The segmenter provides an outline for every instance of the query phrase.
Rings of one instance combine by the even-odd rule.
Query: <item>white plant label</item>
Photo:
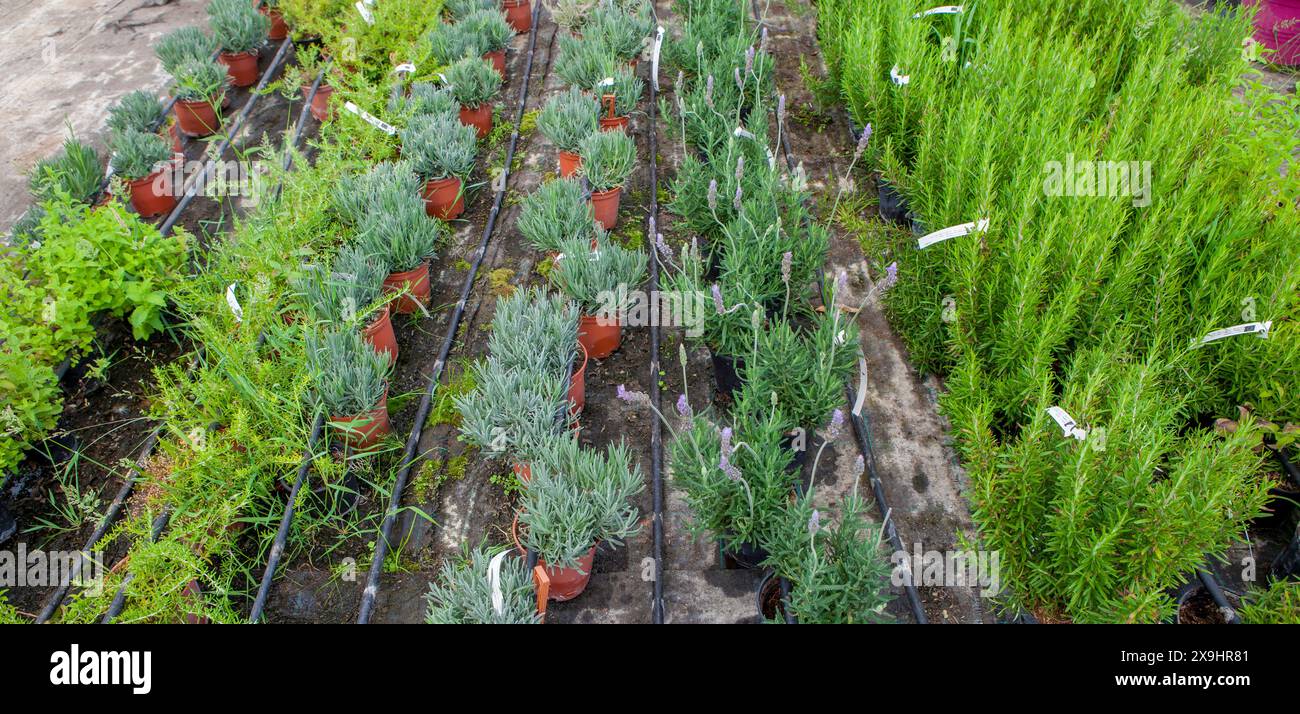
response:
[[[659,77],[659,70],[661,49],[665,33],[663,26],[658,26],[656,36],[652,52],[651,63],[651,68],[652,82],[656,92],[660,90]]]
[[[1247,334],[1254,334],[1263,339],[1267,339],[1271,330],[1272,321],[1265,322],[1252,322],[1212,331],[1201,338],[1200,344],[1207,344],[1231,337]]]
[[[237,283],[232,283],[227,289],[225,295],[226,301],[237,323],[242,323],[242,316],[243,318],[242,308],[236,296],[235,290]]]
[[[375,22],[373,14],[370,9],[369,4],[361,0],[359,0],[355,6],[359,13],[367,24],[373,26]]]
[[[504,596],[501,588],[500,575],[500,571],[505,557],[509,555],[509,551],[503,551],[492,558],[489,564],[488,576],[491,592],[492,606],[497,615],[501,616],[505,614],[505,609]]]
[[[957,237],[963,236],[973,232],[986,230],[989,224],[989,219],[985,218],[977,221],[949,227],[928,234],[918,239],[918,249],[924,249],[932,245]]]
[[[910,75],[902,75],[898,66],[893,66],[890,71],[890,77],[894,84],[898,86],[905,86],[910,83]]]
[[[867,364],[864,358],[859,357],[859,381],[855,403],[852,409],[853,416],[860,417],[865,403],[868,375],[868,371]]]
[[[1072,437],[1082,442],[1086,437],[1087,433],[1084,429],[1078,428],[1077,424],[1067,412],[1058,406],[1052,406],[1047,410],[1049,414],[1057,423],[1062,430],[1065,437]]]
[[[398,74],[410,74],[416,72],[416,64],[409,62],[398,65],[395,69],[394,72]]]
[[[596,85],[596,87],[602,87],[613,86],[615,82],[614,78],[611,76],[603,79],[599,81]]]
[[[917,19],[934,15],[947,14],[958,14],[963,12],[963,6],[959,5],[947,5],[936,7],[913,15],[912,18]]]
[[[395,127],[381,120],[360,108],[349,100],[344,106],[346,110],[358,116],[364,121],[378,129],[390,135],[397,135],[398,131]]]

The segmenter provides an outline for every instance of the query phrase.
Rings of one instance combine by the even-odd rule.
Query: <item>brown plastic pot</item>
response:
[[[621,321],[608,325],[601,324],[601,319],[595,316],[583,315],[580,319],[578,334],[578,341],[585,351],[587,357],[594,359],[604,359],[617,350],[621,343]]]
[[[163,167],[143,178],[129,181],[130,195],[130,200],[134,209],[141,217],[152,218],[169,213],[175,206],[177,201],[172,191],[171,180],[165,176],[162,181],[156,181],[168,171],[170,167]]]
[[[174,107],[178,125],[181,132],[191,137],[203,137],[212,135],[221,127],[214,104],[209,101],[176,100]]]
[[[323,83],[318,86],[316,94],[312,97],[311,106],[311,112],[314,118],[323,123],[332,116],[332,109],[330,106],[330,98],[334,91],[332,87]],[[304,85],[301,90],[305,100],[310,91],[310,85]]]
[[[220,63],[226,66],[233,86],[240,87],[246,87],[255,84],[257,80],[257,61],[258,55],[256,51],[232,53],[223,52],[219,54],[218,59]]]
[[[580,365],[572,376],[568,396],[571,406],[571,413],[577,414],[585,408],[585,372],[589,359],[589,353],[587,348],[579,339],[579,346],[582,352]]]
[[[464,198],[462,190],[462,182],[460,178],[452,176],[445,178],[426,181],[423,196],[426,203],[426,212],[430,216],[445,220],[450,220],[458,217],[464,212]]]
[[[462,106],[459,112],[459,117],[462,124],[476,128],[478,139],[484,139],[491,131],[493,123],[493,113],[491,104],[486,102],[474,108]]]
[[[339,431],[341,440],[348,446],[355,450],[362,451],[372,448],[392,431],[387,408],[387,390],[384,395],[373,409],[357,415],[331,417],[330,424]]]
[[[561,602],[576,598],[585,590],[590,580],[597,545],[593,544],[585,556],[579,557],[578,568],[570,568],[552,567],[539,557],[538,563],[549,579],[549,588],[548,599]],[[519,536],[519,514],[516,512],[512,525],[512,535],[517,548],[526,555],[527,551],[523,545]]]
[[[400,314],[411,314],[420,311],[421,307],[427,305],[431,295],[429,263],[426,259],[415,268],[410,270],[392,273],[384,280],[383,285],[384,294],[389,295],[402,293],[395,304],[395,311]]]
[[[529,482],[531,478],[531,465],[525,462],[518,462],[512,465],[512,470],[522,485]]]
[[[288,37],[288,28],[280,11],[263,7],[259,7],[259,12],[271,19],[271,26],[268,32],[268,39],[272,41],[282,41]]]
[[[591,194],[590,201],[593,209],[595,220],[606,230],[613,230],[617,223],[621,192],[621,187],[615,187],[606,191],[596,191]]]
[[[525,33],[531,29],[532,9],[529,0],[503,0],[502,5],[508,23],[519,33]]]
[[[506,53],[504,48],[497,51],[485,53],[483,59],[491,61],[493,67],[504,80],[506,71]]]
[[[183,153],[183,146],[181,136],[176,123],[173,122],[168,125],[168,133],[172,140],[173,153]]]
[[[384,305],[378,315],[363,330],[363,338],[378,352],[387,354],[391,363],[395,362],[398,355],[398,347],[391,321],[389,305]]]
[[[612,117],[599,117],[599,128],[603,131],[610,131],[617,130],[626,132],[626,128],[629,122],[629,116],[616,116]]]
[[[561,150],[558,152],[559,172],[560,178],[569,178],[574,176],[581,164],[581,155]]]

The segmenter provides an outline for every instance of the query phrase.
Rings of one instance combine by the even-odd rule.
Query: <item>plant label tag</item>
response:
[[[946,5],[944,6],[938,6],[913,15],[911,19],[918,19],[934,15],[947,14],[958,14],[963,12],[963,6],[959,5]]]
[[[505,614],[504,597],[501,587],[500,576],[500,571],[505,557],[509,555],[509,551],[507,550],[499,553],[493,557],[489,564],[488,573],[488,577],[491,594],[492,605],[495,613],[500,616]]]
[[[890,75],[891,79],[896,86],[905,86],[910,83],[910,75],[902,75],[898,66],[893,66],[890,71]]]
[[[359,13],[367,24],[373,26],[375,22],[373,14],[370,9],[370,4],[362,0],[358,0],[355,6]]]
[[[397,66],[394,70],[395,73],[400,74],[410,74],[416,72],[416,65],[410,62],[406,62]]]
[[[1057,423],[1062,430],[1065,437],[1072,437],[1082,442],[1086,437],[1087,433],[1084,429],[1078,428],[1077,424],[1068,413],[1058,406],[1052,406],[1047,410],[1049,414]]]
[[[660,87],[659,82],[659,71],[661,50],[664,37],[665,37],[665,31],[663,26],[658,26],[656,36],[653,47],[651,61],[651,76],[653,85],[655,90],[659,91]]]
[[[227,287],[225,296],[226,301],[235,319],[236,323],[242,323],[242,308],[236,296],[235,290],[237,283],[233,283]]]
[[[1242,324],[1213,331],[1201,338],[1200,344],[1207,344],[1230,337],[1247,334],[1254,334],[1263,339],[1267,339],[1271,330],[1272,321],[1265,322],[1255,322]]]
[[[932,245],[957,237],[963,236],[973,232],[986,230],[989,224],[989,219],[985,218],[977,221],[949,227],[928,234],[918,239],[918,249],[924,249]]]
[[[859,357],[859,383],[855,402],[852,410],[852,414],[857,417],[861,417],[862,410],[865,402],[868,374],[867,364],[864,357]]]
[[[397,135],[398,131],[395,127],[381,120],[360,108],[349,100],[344,106],[346,110],[360,117],[362,120],[376,128],[390,135]]]

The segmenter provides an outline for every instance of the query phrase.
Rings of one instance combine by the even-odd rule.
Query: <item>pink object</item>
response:
[[[1277,64],[1291,66],[1300,66],[1300,0],[1247,0],[1246,5],[1254,5],[1259,8],[1254,22],[1255,28],[1254,39],[1275,52],[1267,60]]]

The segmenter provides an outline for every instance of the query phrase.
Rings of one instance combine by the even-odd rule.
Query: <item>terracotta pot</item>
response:
[[[621,194],[621,187],[616,187],[605,191],[593,192],[590,199],[596,221],[606,230],[613,230],[617,223],[619,206]]]
[[[391,295],[405,292],[395,303],[395,311],[400,314],[411,314],[420,311],[422,306],[427,306],[431,293],[429,262],[425,260],[415,268],[410,270],[392,273],[384,280],[383,285],[384,295]]]
[[[494,69],[504,80],[506,71],[506,55],[505,48],[494,52],[489,52],[483,55],[483,59],[491,61]]]
[[[589,351],[579,338],[579,345],[582,353],[580,363],[572,376],[567,398],[571,403],[571,413],[577,414],[585,408],[585,372],[589,359]]]
[[[257,61],[258,55],[256,51],[232,53],[221,52],[218,57],[219,62],[227,67],[229,76],[233,85],[237,87],[246,87],[255,84],[257,80]]]
[[[464,198],[461,179],[455,176],[446,178],[426,181],[423,197],[426,202],[426,211],[428,215],[445,220],[450,220],[458,217],[464,212]]]
[[[561,601],[573,600],[584,591],[590,580],[597,545],[593,544],[585,556],[579,557],[578,568],[568,568],[552,567],[539,557],[538,563],[544,570],[550,581],[548,600]],[[512,535],[519,552],[528,553],[519,536],[519,514],[516,513],[512,526]]]
[[[521,484],[525,484],[531,480],[531,469],[530,464],[523,462],[519,462],[512,465],[512,470],[519,480]]]
[[[183,153],[183,145],[181,135],[175,122],[171,122],[168,127],[168,133],[172,140],[173,153]]]
[[[200,101],[178,100],[173,105],[180,131],[189,137],[203,137],[212,135],[221,127],[214,104],[209,101]]]
[[[617,116],[613,117],[599,117],[599,127],[603,131],[608,131],[617,130],[626,132],[626,128],[629,122],[629,116]]]
[[[580,319],[578,334],[578,341],[585,351],[587,357],[594,359],[604,359],[617,350],[621,343],[621,321],[611,325],[602,325],[596,316],[583,315]]]
[[[531,29],[532,9],[529,0],[503,0],[502,5],[508,23],[519,33],[525,33]]]
[[[384,395],[375,408],[361,414],[349,416],[331,416],[330,423],[339,433],[342,441],[351,448],[359,451],[372,448],[392,431],[387,408],[387,391]]]
[[[330,106],[330,98],[334,92],[333,88],[323,83],[318,86],[316,94],[312,97],[311,106],[311,112],[314,118],[321,122],[327,121],[332,116],[333,112]],[[305,100],[310,91],[310,85],[304,85],[301,90]]]
[[[177,201],[172,190],[170,177],[165,177],[157,185],[154,181],[169,171],[169,167],[164,167],[143,178],[135,180],[129,182],[131,203],[136,212],[143,218],[152,218],[169,213],[176,206]]]
[[[559,170],[559,174],[561,178],[569,178],[574,176],[581,164],[581,158],[579,154],[561,150],[558,152]]]
[[[363,337],[378,352],[387,354],[391,363],[395,362],[398,355],[398,347],[391,321],[389,305],[385,305],[377,316],[363,330]]]
[[[1259,10],[1254,19],[1254,39],[1266,47],[1276,51],[1267,60],[1280,65],[1295,66],[1300,65],[1300,0],[1252,0],[1244,4],[1258,6]]]
[[[462,124],[476,128],[478,140],[486,138],[491,131],[493,123],[493,113],[491,104],[486,102],[474,108],[462,106],[459,112],[459,117]]]
[[[282,41],[288,37],[288,29],[281,12],[277,10],[260,7],[258,11],[270,18],[271,22],[271,26],[268,32],[268,39],[274,41]]]

